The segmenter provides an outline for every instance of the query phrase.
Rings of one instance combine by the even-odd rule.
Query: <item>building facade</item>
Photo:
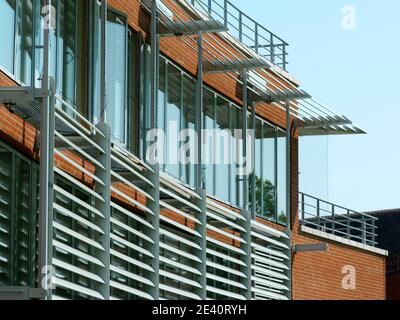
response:
[[[385,252],[375,240],[376,219],[300,193],[298,185],[298,142],[302,136],[334,134],[363,134],[362,130],[313,99],[288,71],[288,44],[227,1],[73,0],[0,0],[0,32],[3,45],[0,56],[0,175],[0,289],[2,298],[96,299],[385,299]],[[355,279],[345,280],[348,266],[354,267]],[[318,249],[314,244],[324,244],[327,250]]]

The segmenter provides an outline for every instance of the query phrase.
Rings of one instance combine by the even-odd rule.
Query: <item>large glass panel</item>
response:
[[[234,131],[242,128],[242,110],[233,105],[229,108],[230,124],[230,129],[234,139],[231,145],[231,158],[232,164],[230,167],[230,196],[231,204],[237,206],[241,206],[242,196],[241,191],[243,187],[238,175],[239,171],[237,165],[238,159],[238,152],[240,151],[238,143],[241,138],[241,134],[238,135],[239,131]]]
[[[129,61],[128,94],[129,127],[129,148],[132,153],[138,154],[139,142],[139,77],[138,79],[139,72],[138,37],[136,32],[129,30],[129,56],[128,63]]]
[[[35,63],[34,78],[36,87],[41,87],[41,79],[43,71],[44,34],[44,15],[47,13],[43,13],[42,10],[45,0],[41,0],[36,2],[34,9],[34,14],[36,18],[34,28],[35,46],[34,51],[35,49]],[[51,40],[55,40],[54,34],[55,33],[51,34]],[[51,43],[52,46],[55,43]],[[55,51],[54,49],[50,52]]]
[[[263,135],[262,156],[262,167],[263,179],[262,177],[263,198],[262,215],[267,218],[274,221],[276,220],[276,200],[275,202],[276,196],[275,179],[276,175],[275,172],[276,166],[275,168],[276,159],[275,161],[276,149],[276,128],[264,122],[262,137]]]
[[[61,95],[64,100],[72,106],[76,106],[75,91],[76,67],[77,58],[76,41],[76,30],[77,18],[76,1],[70,0],[59,1],[59,10],[58,8],[59,19],[57,37],[57,92]]]
[[[100,7],[97,1],[90,1],[90,16],[89,14],[90,23],[89,44],[90,42],[89,51],[89,58],[91,74],[90,77],[91,80],[88,84],[90,98],[91,104],[91,116],[93,123],[98,123],[100,116],[100,77],[101,69],[100,71],[101,47],[101,28],[100,11]]]
[[[180,167],[178,163],[178,152],[180,145],[178,141],[178,136],[181,125],[181,115],[182,111],[181,100],[181,71],[168,62],[167,69],[167,102],[165,112],[165,128],[167,147],[165,153],[167,160],[165,171],[175,177],[180,179]]]
[[[278,195],[277,207],[278,221],[280,223],[287,223],[286,211],[287,193],[286,186],[287,188],[287,171],[286,142],[287,144],[286,137],[286,133],[278,129],[277,154],[277,163],[278,169],[277,173],[278,177],[278,189],[277,187]]]
[[[6,286],[10,285],[10,262],[11,243],[10,239],[11,233],[11,218],[12,176],[12,154],[9,152],[0,145],[0,286]]]
[[[106,104],[107,112],[106,114],[107,122],[110,126],[113,137],[122,144],[126,144],[126,138],[127,134],[126,130],[127,112],[127,27],[125,18],[110,11],[108,14],[106,42]]]
[[[150,72],[151,67],[150,46],[144,43],[141,48],[140,81],[139,93],[140,103],[140,132],[141,136],[140,141],[140,150],[142,158],[145,158],[147,145],[146,140],[146,136],[149,128],[151,128],[151,70]],[[157,111],[161,107],[160,102],[161,97],[163,102],[163,95],[165,95],[165,83],[162,91],[161,86],[161,82],[166,80],[164,76],[165,72],[165,63],[164,59],[160,57],[160,73],[159,77],[160,81],[159,86],[160,88],[158,93],[162,95],[158,100],[159,105]],[[158,122],[157,123],[157,127],[159,127]],[[157,113],[157,117],[160,115]]]
[[[230,174],[230,165],[231,137],[229,130],[230,129],[229,120],[229,110],[231,106],[228,101],[217,95],[216,115],[217,117],[216,125],[219,133],[214,145],[215,149],[217,169],[215,177],[216,193],[217,198],[228,203],[230,202],[230,184],[228,183]]]
[[[193,130],[195,129],[195,91],[196,87],[194,79],[191,78],[186,75],[184,75],[182,79],[182,85],[183,113],[184,117],[183,122],[183,128]],[[195,169],[194,165],[191,160],[187,165],[183,164],[181,171],[181,179],[189,185],[194,185],[195,181]],[[195,150],[190,149],[186,155],[189,159],[193,158],[195,154]],[[193,139],[193,137],[188,138],[182,143],[189,143],[188,139]]]
[[[203,148],[203,158],[205,170],[205,180],[206,190],[209,195],[215,195],[214,181],[215,173],[214,157],[214,153],[215,137],[212,131],[209,133],[211,134],[204,135],[204,142],[205,148]],[[216,125],[215,122],[215,94],[211,91],[207,89],[204,89],[204,128],[207,130],[214,130]]]
[[[15,20],[15,13],[16,5],[15,0],[0,0],[0,31],[1,29],[0,37],[0,41],[2,45],[0,52],[0,64],[5,70],[11,74],[15,73],[14,72],[14,62],[13,64],[14,56],[14,42]]]
[[[262,134],[262,121],[256,118],[255,129],[255,153],[254,168],[255,190],[255,202],[256,200],[255,209],[257,214],[262,215],[263,213],[263,200],[262,165],[263,160],[262,157],[263,153],[262,150],[263,142],[262,144],[263,139]]]
[[[158,103],[157,114],[157,124],[156,122],[157,129],[163,130],[165,132],[166,99],[167,71],[167,65],[165,59],[161,58],[160,57],[159,76]],[[145,114],[148,120],[149,128],[151,128],[151,107],[150,96],[151,92],[149,92],[148,101],[147,107],[149,111]],[[160,164],[160,168],[165,171],[166,155],[165,151],[167,146],[166,141],[163,141],[164,145],[163,144],[164,151],[163,155],[162,164]],[[148,59],[146,60],[150,60],[150,55],[151,54],[147,55]]]
[[[16,27],[17,25],[16,36],[16,78],[22,82],[27,85],[31,85],[32,75],[32,61],[33,39],[33,0],[26,0],[22,1],[19,1],[19,10],[17,10],[17,20]]]

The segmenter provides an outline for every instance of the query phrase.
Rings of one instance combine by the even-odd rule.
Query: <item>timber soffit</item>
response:
[[[258,54],[252,49],[240,42],[227,32],[228,27],[194,7],[185,0],[180,0],[171,8],[159,0],[158,4],[171,10],[172,16],[159,8],[158,13],[158,30],[160,37],[173,36],[177,37],[197,54],[197,43],[194,35],[199,32],[208,33],[203,36],[203,45],[204,73],[225,73],[240,84],[244,84],[240,77],[243,70],[256,70],[249,73],[249,100],[254,103],[265,102],[284,110],[289,103],[292,116],[296,119],[295,126],[299,132],[300,136],[320,135],[355,134],[364,134],[365,132],[356,126],[346,117],[337,114],[314,99],[305,91],[296,87],[290,77],[281,74],[272,63]],[[151,0],[140,0],[144,8],[151,13]]]

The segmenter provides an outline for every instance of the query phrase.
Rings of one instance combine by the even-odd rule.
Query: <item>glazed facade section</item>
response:
[[[54,145],[54,161],[50,163],[52,186],[50,192],[52,199],[47,240],[47,263],[54,271],[54,289],[48,288],[47,298],[62,299],[286,299],[290,298],[290,242],[287,233],[258,222],[243,210],[245,182],[237,175],[234,165],[203,164],[204,188],[198,189],[199,177],[194,164],[174,164],[150,165],[145,162],[146,134],[151,125],[151,47],[128,23],[127,15],[108,7],[104,53],[101,44],[101,8],[96,1],[53,0],[54,28],[49,31],[49,76],[55,81],[49,86],[54,94],[50,99],[50,117],[54,130],[50,139]],[[39,193],[38,165],[2,143],[1,184],[1,287],[38,287],[41,243],[38,197]],[[0,64],[3,71],[23,86],[42,86],[45,57],[44,1],[31,1],[27,8],[24,2],[2,0],[2,28],[15,25],[9,36],[17,40],[2,54]],[[256,151],[257,167],[255,190],[251,192],[253,183],[247,183],[248,194],[255,194],[257,213],[269,220],[285,224],[285,201],[286,172],[285,146],[286,136],[284,130],[257,117]],[[178,124],[178,129],[196,129],[196,78],[164,56],[159,56],[157,127],[165,130],[173,122]],[[243,129],[242,106],[209,87],[203,87],[204,129]],[[14,107],[16,114],[28,113],[26,120],[39,129],[39,123],[32,119],[40,114],[41,109],[16,103]],[[105,58],[105,110],[101,106],[101,56]],[[215,141],[211,141],[211,155],[217,153]],[[233,143],[230,147],[230,157],[237,151]]]

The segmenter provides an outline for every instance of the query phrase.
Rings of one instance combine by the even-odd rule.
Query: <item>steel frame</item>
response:
[[[291,299],[291,169],[290,162],[292,119],[297,119],[297,129],[331,127],[345,133],[352,128],[347,118],[334,115],[323,106],[316,103],[306,92],[287,86],[288,82],[270,70],[268,74],[276,80],[286,84],[287,90],[274,90],[267,88],[262,92],[249,88],[249,70],[254,69],[265,75],[271,65],[262,58],[245,52],[242,59],[226,54],[226,60],[216,58],[206,47],[213,47],[204,35],[211,33],[219,33],[227,31],[227,24],[200,20],[168,22],[158,9],[156,1],[144,1],[151,15],[151,127],[157,128],[160,38],[174,36],[187,43],[193,40],[190,36],[197,35],[194,49],[197,53],[196,114],[195,126],[198,133],[203,127],[203,73],[222,73],[240,75],[243,92],[243,111],[242,115],[243,139],[243,156],[247,155],[247,131],[255,126],[255,103],[259,101],[267,102],[284,109],[286,113],[287,154],[287,227],[284,233],[256,222],[254,205],[251,209],[248,202],[249,176],[242,176],[243,204],[239,214],[220,205],[207,197],[204,180],[204,166],[200,160],[196,166],[196,189],[192,190],[174,183],[163,176],[158,165],[149,166],[132,155],[121,153],[111,142],[110,128],[105,124],[105,113],[101,111],[102,118],[96,127],[79,115],[89,128],[81,125],[56,105],[65,103],[56,97],[54,79],[49,75],[50,63],[49,27],[45,30],[44,47],[44,65],[42,86],[39,90],[33,87],[26,88],[0,89],[0,102],[17,104],[40,103],[41,122],[40,165],[39,271],[39,284],[47,276],[63,287],[71,290],[80,291],[91,297],[113,300],[112,287],[143,298],[160,299],[160,291],[175,290],[160,282],[160,275],[168,275],[164,270],[160,270],[160,263],[174,263],[161,254],[161,247],[165,250],[166,244],[159,240],[161,235],[168,235],[168,231],[161,226],[160,221],[171,223],[166,217],[160,214],[160,207],[169,208],[181,216],[194,222],[193,241],[186,240],[195,250],[196,263],[189,270],[195,274],[194,294],[177,288],[175,294],[187,297],[205,299],[208,293],[225,294],[232,298],[264,298]],[[54,196],[61,191],[54,181],[55,173],[62,174],[61,170],[54,166],[54,154],[60,154],[63,144],[67,150],[77,151],[95,164],[95,172],[83,171],[94,179],[95,190],[88,190],[94,198],[94,205],[86,204],[87,208],[99,214],[93,222],[83,221],[99,233],[94,239],[84,239],[93,246],[96,253],[94,273],[84,273],[96,283],[93,288],[83,288],[56,278],[51,272],[55,261],[53,251],[60,246],[54,238],[54,229],[64,227],[54,223],[53,210],[63,210],[70,215],[74,214],[54,205]],[[134,219],[150,230],[142,247],[135,246],[133,250],[137,250],[146,256],[145,264],[123,257],[127,262],[143,268],[144,278],[117,269],[111,258],[116,255],[110,245],[117,238],[110,226],[115,223],[111,209],[117,209]],[[232,286],[240,289],[240,294],[226,291],[207,285],[207,279],[220,280],[216,275],[207,273],[207,266],[217,267],[207,257],[207,253],[218,257],[218,253],[208,247],[209,242],[241,255],[239,259],[228,257],[240,267],[240,272],[224,266],[222,270],[239,276],[240,281],[230,281]],[[145,219],[128,212],[111,200],[111,192],[117,192],[111,182],[115,180],[122,182],[147,195],[148,200],[145,207],[122,191],[118,194],[148,213]],[[105,111],[105,41],[107,9],[107,0],[101,0],[101,55],[100,100],[101,110]],[[137,279],[148,287],[142,290],[125,287],[111,280],[111,272],[122,272],[128,277]],[[224,244],[208,235],[211,230],[240,243],[238,247]],[[63,136],[56,127],[60,121],[77,133],[79,141],[74,137]],[[43,286],[47,294],[45,299],[53,299],[52,282],[44,281]],[[265,280],[261,275],[280,278],[282,285]],[[199,134],[197,158],[202,159],[202,138]],[[124,167],[129,172],[119,174],[116,165]],[[267,289],[272,286],[283,293],[279,294]],[[80,166],[71,159],[65,159],[74,166]],[[270,271],[265,265],[273,266],[277,271]],[[34,294],[27,296],[37,297],[41,295],[33,290]],[[186,212],[186,207],[196,214],[191,215]],[[70,248],[66,248],[72,254],[78,254]],[[74,183],[80,183],[65,174]],[[123,227],[132,233],[128,225]],[[251,105],[249,126],[249,105]],[[73,231],[64,229],[74,235]]]

